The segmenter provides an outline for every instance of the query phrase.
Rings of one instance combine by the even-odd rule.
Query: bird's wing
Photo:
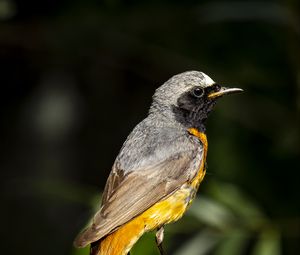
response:
[[[143,212],[156,203],[167,197],[179,188],[183,184],[194,177],[198,170],[203,159],[203,148],[198,146],[194,150],[184,151],[171,156],[162,162],[157,163],[145,168],[130,172],[124,175],[123,169],[118,169],[115,164],[107,182],[104,194],[102,206],[94,217],[92,225],[90,226],[78,236],[74,243],[78,247],[83,247],[98,240],[104,236],[112,232],[122,225]]]

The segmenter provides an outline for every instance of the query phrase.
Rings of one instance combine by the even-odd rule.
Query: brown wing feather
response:
[[[114,165],[112,170],[108,178],[106,183],[105,188],[102,195],[102,205],[104,205],[109,197],[111,196],[114,191],[118,188],[120,184],[125,178],[124,171],[120,169],[119,169]]]
[[[112,232],[122,225],[146,210],[154,204],[170,195],[183,184],[194,177],[199,167],[201,159],[195,160],[195,154],[200,151],[189,151],[180,153],[160,163],[146,169],[131,172],[126,175],[118,174],[121,170],[113,169],[112,173],[108,180],[105,190],[104,195],[103,205],[94,217],[93,224],[77,237],[74,243],[76,247],[83,247],[98,240],[104,236]]]

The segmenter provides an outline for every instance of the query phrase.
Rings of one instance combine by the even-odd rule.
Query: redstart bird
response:
[[[74,242],[75,247],[84,247],[91,244],[90,255],[125,255],[129,253],[132,247],[145,232],[156,230],[156,242],[161,254],[163,254],[162,243],[164,235],[164,226],[181,218],[191,203],[196,194],[198,188],[205,175],[205,164],[208,146],[205,130],[205,121],[216,103],[217,99],[224,95],[242,91],[238,88],[227,88],[220,86],[204,73],[196,71],[189,71],[174,76],[156,90],[153,99],[148,116],[135,127],[126,140],[113,165],[104,190],[101,207],[92,220],[90,226],[81,233]]]

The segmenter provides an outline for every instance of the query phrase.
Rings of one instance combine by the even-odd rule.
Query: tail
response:
[[[100,240],[91,244],[90,255],[126,255],[137,241],[140,237],[145,231],[144,227],[144,221],[138,217],[137,218],[129,222],[118,229],[114,232],[106,236]]]

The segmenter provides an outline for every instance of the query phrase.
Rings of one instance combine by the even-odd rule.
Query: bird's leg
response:
[[[156,240],[157,246],[160,252],[160,255],[165,255],[165,253],[163,249],[162,244],[164,237],[164,228],[163,226],[159,228],[158,227],[156,234]]]

